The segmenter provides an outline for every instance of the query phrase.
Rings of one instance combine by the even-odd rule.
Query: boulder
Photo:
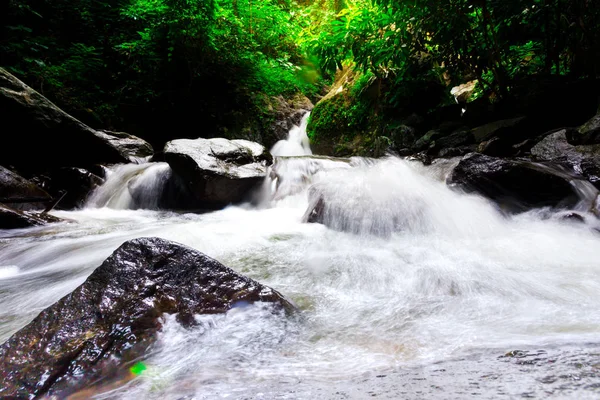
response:
[[[44,224],[44,222],[34,217],[28,215],[21,211],[12,208],[0,203],[0,229],[18,229],[25,228],[42,225]]]
[[[590,145],[579,145],[575,146],[568,142],[568,138],[572,135],[576,134],[576,130],[567,128],[559,130],[548,135],[531,149],[531,154],[535,159],[545,161],[550,161],[568,166],[576,173],[581,175],[587,179],[597,187],[600,188],[600,144]]]
[[[45,191],[32,182],[13,172],[1,166],[0,167],[0,202],[1,202],[13,208],[25,210],[45,208],[46,204],[52,201],[52,197]]]
[[[91,192],[103,183],[103,179],[85,169],[72,167],[66,167],[53,170],[43,175],[37,176],[35,180],[39,182],[39,185],[52,194],[55,198],[60,199],[55,208],[60,209],[72,209],[82,207]]]
[[[576,192],[570,181],[576,178],[566,172],[538,163],[534,163],[523,160],[503,159],[492,157],[477,153],[471,153],[464,157],[452,171],[447,180],[448,185],[469,192],[477,192],[495,201],[508,211],[522,211],[530,208],[550,206],[556,207],[571,206],[577,203],[578,197]]]
[[[567,139],[569,143],[575,145],[579,145],[600,144],[600,113],[575,130],[569,130],[568,132]]]
[[[133,135],[123,132],[118,132],[103,130],[98,130],[95,135],[103,139],[110,145],[118,150],[121,155],[131,162],[139,162],[144,161],[153,155],[153,148],[149,143],[142,139]]]
[[[211,209],[220,208],[229,204],[242,201],[251,189],[262,182],[266,176],[268,166],[272,161],[272,157],[265,147],[257,143],[244,140],[229,140],[221,138],[212,139],[182,139],[169,142],[164,147],[164,157],[174,172],[182,178],[195,199],[199,206]]]
[[[66,113],[40,94],[0,67],[0,109],[2,109],[5,142],[0,148],[0,158],[4,163],[33,171],[39,171],[54,167],[70,166],[83,167],[96,164],[127,163],[152,154],[152,147],[143,140],[129,134],[94,130]]]
[[[119,248],[76,289],[42,312],[29,324],[16,333],[0,347],[0,398],[34,398],[46,397],[65,398],[81,389],[125,379],[129,368],[146,354],[146,350],[155,340],[160,329],[163,313],[177,314],[177,320],[186,327],[195,324],[194,314],[208,314],[223,313],[236,306],[254,302],[274,302],[277,309],[291,311],[294,307],[274,290],[239,274],[194,249],[158,238],[139,238],[125,243]]]
[[[416,142],[414,147],[416,151],[426,150],[429,154],[434,155],[447,148],[466,148],[475,144],[481,144],[480,148],[487,154],[501,156],[512,156],[515,152],[512,146],[517,143],[530,136],[532,131],[528,121],[525,117],[519,117],[517,118],[499,120],[482,125],[471,129],[459,123],[453,123],[446,127],[443,125],[433,130],[429,131],[418,140]]]
[[[458,104],[466,104],[473,94],[475,90],[477,84],[477,80],[473,80],[457,86],[456,86],[451,89],[450,93],[455,99]]]
[[[518,117],[509,119],[495,121],[475,128],[471,132],[476,143],[480,143],[489,140],[494,137],[499,137],[508,140],[512,140],[514,144],[519,141],[523,140],[523,136],[526,132],[527,128],[527,121],[525,117]]]
[[[44,225],[48,223],[59,222],[63,220],[48,214],[30,212],[17,210],[0,203],[0,229],[20,229]]]
[[[439,139],[447,135],[448,132],[439,129],[435,129],[427,132],[414,143],[414,149],[418,151],[425,150],[429,149],[435,146],[435,142]]]
[[[417,136],[417,130],[413,127],[406,125],[401,125],[397,126],[391,127],[386,127],[386,134],[391,140],[395,150],[398,151],[402,149],[409,149],[414,147]]]
[[[467,129],[463,128],[457,130],[446,136],[438,138],[435,142],[435,147],[438,149],[457,148],[471,145],[475,142],[472,133]]]

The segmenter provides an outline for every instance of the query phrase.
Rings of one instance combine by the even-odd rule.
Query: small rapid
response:
[[[86,206],[90,208],[99,208],[106,207],[114,209],[158,209],[161,196],[172,174],[171,169],[168,164],[163,162],[157,163],[147,163],[119,165],[111,169],[107,169],[106,182],[93,193],[88,200]]]
[[[299,126],[294,126],[289,132],[287,138],[279,141],[272,147],[271,152],[272,156],[294,156],[311,155],[312,153],[310,146],[306,128],[307,128],[310,113],[306,113],[302,118]]]
[[[289,153],[282,144],[259,195],[265,200],[258,206],[244,204],[205,214],[136,209],[156,207],[135,199],[138,189],[148,198],[170,172],[164,163],[117,167],[84,210],[53,213],[76,222],[0,234],[0,342],[31,320],[37,313],[74,289],[114,250],[126,240],[143,236],[158,236],[194,247],[237,271],[280,291],[302,310],[296,318],[275,317],[266,303],[235,309],[223,315],[198,315],[194,328],[184,328],[168,315],[157,343],[145,361],[146,372],[122,386],[110,388],[96,398],[337,398],[340,391],[351,398],[364,398],[376,376],[384,376],[399,368],[444,362],[452,370],[452,359],[498,350],[502,354],[514,348],[575,345],[585,348],[587,343],[596,343],[600,334],[600,233],[595,230],[597,218],[587,213],[583,224],[559,217],[560,213],[542,209],[508,217],[486,199],[453,191],[443,181],[454,160],[429,166],[392,157],[377,160],[324,158],[295,153],[302,146],[303,136],[298,135]],[[324,225],[302,222],[311,202],[311,192],[321,194],[329,206]],[[497,351],[479,364],[481,369],[493,369]],[[497,388],[516,396],[500,376]]]

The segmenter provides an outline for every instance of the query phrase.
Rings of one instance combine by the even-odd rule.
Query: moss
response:
[[[339,72],[334,84],[330,91],[321,101],[317,103],[311,114],[307,129],[311,143],[318,153],[338,156],[373,155],[373,139],[377,134],[379,123],[379,116],[377,115],[378,85],[373,75],[369,73],[363,74],[357,73],[348,68]]]

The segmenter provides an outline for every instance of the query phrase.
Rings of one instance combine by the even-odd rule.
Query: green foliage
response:
[[[87,123],[129,130],[134,133],[186,131],[198,119],[205,135],[235,132],[242,124],[245,129],[262,129],[270,122],[271,96],[303,94],[317,100],[322,86],[347,64],[358,74],[341,103],[329,110],[315,110],[324,124],[372,132],[372,122],[383,115],[418,109],[425,112],[449,101],[450,86],[477,79],[477,96],[500,99],[510,96],[514,81],[536,75],[567,75],[573,78],[600,77],[600,7],[588,0],[300,0],[117,0],[8,0],[0,5],[0,63]]]
[[[333,147],[333,154],[343,156],[367,153],[368,149],[355,149],[355,144],[362,145],[367,141],[378,124],[378,118],[375,114],[376,106],[376,98],[371,92],[376,85],[376,78],[370,71],[364,74],[355,72],[346,67],[338,81],[330,94],[318,103],[312,111],[307,130],[309,137],[313,143],[327,147]]]
[[[40,2],[32,0],[10,0],[2,16],[4,39],[0,40],[1,65],[9,68],[27,82],[80,117],[99,116],[103,125],[121,125],[142,124],[141,129],[159,129],[153,120],[142,116],[162,114],[162,119],[181,119],[185,112],[208,119],[206,129],[216,131],[223,128],[233,128],[232,116],[243,112],[251,118],[261,117],[265,108],[261,96],[291,95],[300,92],[314,97],[322,84],[314,68],[304,61],[299,45],[302,25],[306,23],[293,3],[285,0],[114,0],[101,1],[91,0]]]
[[[338,14],[316,35],[305,41],[307,48],[319,57],[321,69],[331,72],[340,67],[343,62],[350,60],[362,71],[372,71],[377,77],[388,78],[400,84],[413,80],[423,79],[427,75],[459,83],[473,78],[478,80],[482,89],[501,97],[509,92],[511,79],[519,76],[535,74],[570,74],[576,77],[598,77],[600,73],[600,8],[585,0],[568,1],[564,0],[455,0],[451,1],[423,0],[408,1],[392,0],[356,0]]]

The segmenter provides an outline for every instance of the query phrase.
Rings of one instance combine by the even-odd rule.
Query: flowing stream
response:
[[[485,398],[598,398],[600,391],[600,237],[595,217],[586,214],[584,224],[559,218],[561,214],[542,209],[514,216],[503,216],[495,206],[480,197],[453,192],[442,181],[453,162],[441,162],[430,167],[392,157],[379,160],[352,159],[338,160],[311,156],[305,131],[306,120],[273,149],[278,158],[259,194],[260,205],[244,204],[205,214],[177,213],[157,210],[155,199],[171,169],[163,163],[114,167],[105,183],[82,210],[52,213],[73,222],[15,231],[0,231],[0,343],[44,309],[74,289],[124,241],[142,236],[158,236],[194,247],[226,265],[283,293],[302,310],[296,319],[272,314],[269,305],[259,304],[232,310],[224,315],[197,316],[198,327],[185,329],[168,316],[156,346],[145,362],[147,368],[139,377],[95,397],[132,399],[291,398],[463,398],[477,393]],[[303,223],[310,186],[319,187],[337,207],[327,225]]]

